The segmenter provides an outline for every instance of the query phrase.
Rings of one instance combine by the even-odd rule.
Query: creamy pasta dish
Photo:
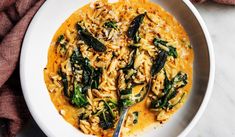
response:
[[[179,24],[175,18],[159,6],[146,0],[120,0],[115,3],[110,3],[105,0],[100,0],[88,4],[74,12],[61,26],[55,34],[50,45],[48,53],[48,63],[44,70],[44,76],[46,85],[52,101],[58,112],[65,120],[84,133],[104,137],[108,137],[112,135],[119,119],[120,114],[123,107],[131,106],[124,123],[121,135],[127,136],[139,131],[152,124],[157,123],[161,124],[165,122],[181,107],[190,91],[192,84],[193,58],[193,51],[188,37],[183,27]]]

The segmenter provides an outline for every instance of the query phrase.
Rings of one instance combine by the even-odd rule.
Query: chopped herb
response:
[[[82,113],[79,117],[80,120],[85,120],[89,118],[89,115],[85,113]]]
[[[139,102],[143,100],[145,98],[148,93],[148,91],[151,86],[150,84],[152,83],[148,83],[147,86],[143,87],[140,91],[139,93],[134,96],[134,100],[135,102]]]
[[[175,85],[177,89],[181,88],[185,86],[186,86],[187,82],[187,78],[188,78],[186,73],[180,72],[174,77],[173,82]]]
[[[108,100],[107,102],[112,109],[117,107],[118,106],[117,101],[112,100]]]

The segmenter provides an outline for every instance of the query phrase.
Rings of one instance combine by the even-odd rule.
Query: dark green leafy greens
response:
[[[151,69],[151,75],[153,76],[159,72],[164,66],[167,59],[167,53],[165,51],[161,51],[157,56],[157,57],[154,62]]]
[[[99,84],[99,80],[102,74],[102,69],[100,68],[96,69],[98,70],[94,70],[94,73],[92,77],[91,86],[92,89],[98,89]]]
[[[86,96],[82,93],[82,89],[81,85],[80,85],[76,82],[74,82],[74,90],[73,94],[71,98],[71,103],[76,106],[79,107],[83,107],[87,105],[88,103]]]
[[[107,111],[102,111],[102,112],[99,116],[100,120],[99,124],[101,128],[104,128],[102,129],[106,130],[110,128],[114,127],[114,120],[113,122],[114,119],[110,113],[110,112],[106,110]]]
[[[146,86],[143,87],[138,94],[134,95],[132,92],[133,88],[136,86],[144,84],[145,83],[135,83],[133,77],[131,77],[136,75],[138,70],[137,71],[134,67],[134,63],[136,56],[137,49],[138,47],[134,45],[130,45],[129,48],[131,51],[131,56],[129,62],[125,67],[121,69],[123,72],[125,76],[125,82],[127,85],[127,87],[126,88],[119,91],[119,98],[120,96],[119,102],[119,106],[124,107],[128,107],[138,102],[142,101],[147,93]]]
[[[140,35],[139,37],[139,32],[138,30],[133,39],[134,43],[139,43],[141,39]]]
[[[115,116],[113,110],[116,106],[111,102],[109,102],[111,101],[107,102],[103,100],[102,100],[104,103],[104,109],[100,111],[98,115],[100,119],[99,125],[105,130],[110,129],[108,128],[113,128],[114,126],[115,120]]]
[[[102,69],[100,68],[96,69],[91,66],[88,58],[84,58],[79,50],[75,50],[71,56],[70,58],[73,74],[74,72],[76,76],[76,70],[83,70],[82,77],[82,84],[83,86],[82,91],[85,92],[90,88],[94,89],[98,89],[99,84],[99,80],[102,74]]]
[[[136,42],[138,42],[140,40],[139,37],[138,30],[143,21],[144,17],[146,16],[146,12],[142,14],[140,14],[134,18],[130,24],[129,29],[128,27],[127,34],[128,38],[130,38]]]
[[[58,73],[61,77],[62,78],[63,90],[65,96],[70,97],[70,93],[68,89],[68,82],[66,74],[61,71],[61,68],[58,72]]]
[[[183,93],[183,94],[180,98],[175,104],[171,105],[169,105],[169,109],[171,109],[177,105],[177,104],[181,103],[181,102],[185,95],[185,93]]]
[[[160,44],[166,46],[166,44],[169,42],[156,38],[154,38],[153,42],[156,47],[157,45],[157,48]]]
[[[167,53],[169,56],[173,56],[175,58],[179,57],[178,56],[178,54],[176,48],[172,46],[166,44],[169,42],[156,38],[154,38],[153,42],[155,46],[163,50],[168,49],[167,52]],[[164,46],[165,48],[164,49],[160,46]]]
[[[177,89],[183,88],[187,83],[187,74],[183,73],[184,72],[180,72],[171,80],[169,80],[165,71],[164,72],[165,76],[164,85],[163,96],[159,97],[151,102],[150,108],[155,109],[161,109],[159,108],[166,109],[172,109],[176,104],[174,105],[172,105],[168,102],[172,99],[177,95],[179,90]]]
[[[140,93],[135,93],[135,95],[132,91],[135,86],[139,86],[134,84],[133,83],[132,87],[120,91],[120,96],[119,103],[120,107],[125,107],[123,108],[127,107],[132,106],[132,105],[141,101],[144,99],[148,92],[148,89],[150,85],[145,86],[138,92]]]
[[[177,58],[178,54],[175,47],[169,46],[168,47],[169,48],[168,55],[170,56],[174,56],[172,57]]]
[[[58,38],[56,43],[59,44],[61,43],[64,38],[63,34],[62,36],[61,34]]]
[[[60,46],[61,48],[60,47],[60,52],[63,56],[66,52],[68,50],[66,49],[66,45],[68,44],[68,42],[65,38],[64,35],[60,35],[57,39],[56,44]]]
[[[90,114],[83,112],[85,113],[80,114],[79,117],[80,120],[87,120],[88,119]]]
[[[115,21],[108,21],[104,23],[104,25],[106,28],[110,28],[117,29],[117,25]]]
[[[127,71],[134,68],[134,63],[136,56],[136,52],[137,48],[131,47],[135,49],[132,50],[132,54],[130,55],[132,55],[128,64],[123,68],[122,69],[124,73],[127,73]]]
[[[77,28],[80,39],[86,43],[84,44],[86,44],[90,47],[92,47],[95,51],[100,52],[105,52],[106,50],[107,49],[105,45],[96,38],[92,36],[93,35],[89,32],[88,31],[88,30],[82,28],[82,26],[78,24],[76,24],[76,28]]]
[[[136,54],[136,49],[138,48],[134,47],[130,47],[130,48],[132,51],[131,57],[129,63],[123,68],[122,69],[125,75],[125,82],[127,83],[131,83],[132,85],[133,78],[132,80],[132,76],[136,74],[136,70],[134,68],[134,62]],[[128,107],[132,105],[133,104],[134,104],[132,93],[132,87],[127,87],[126,89],[122,90],[119,91],[120,98],[119,102],[119,106],[124,107]]]
[[[135,46],[131,46],[133,45],[129,46],[129,48],[131,51],[131,56],[129,60],[129,62],[124,68],[120,69],[123,70],[123,71],[125,75],[125,82],[128,83],[132,83],[133,80],[132,77],[133,76],[138,72],[134,69],[134,63],[136,56],[137,47]]]
[[[133,79],[132,76],[134,76],[138,73],[137,72],[136,70],[131,68],[131,69],[126,70],[124,73],[126,74],[125,77],[125,83],[132,83]]]
[[[70,61],[73,75],[74,79],[73,84],[73,91],[70,91],[68,87],[69,85],[69,83],[66,74],[61,71],[61,68],[58,72],[62,79],[62,83],[64,88],[64,95],[69,98],[70,102],[74,105],[78,107],[83,107],[87,105],[88,103],[86,96],[86,93],[89,88],[93,89],[97,89],[99,85],[99,80],[102,74],[102,69],[100,68],[96,69],[91,66],[89,62],[88,58],[84,58],[81,53],[79,49],[75,49],[70,57]],[[80,82],[76,81],[76,76],[82,74],[79,74],[79,70],[83,70],[82,76],[82,80]]]
[[[75,71],[81,69],[80,64],[81,63],[85,62],[84,61],[84,59],[82,55],[82,54],[79,49],[75,49],[71,56],[70,55],[70,60],[73,74],[74,74],[77,72]]]
[[[121,90],[120,93],[120,98],[119,103],[121,107],[128,107],[134,104],[132,93],[132,88],[128,88],[124,90]]]

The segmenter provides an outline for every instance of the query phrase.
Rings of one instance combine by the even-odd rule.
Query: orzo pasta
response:
[[[44,71],[45,82],[47,86],[51,99],[58,111],[64,118],[68,122],[86,134],[91,134],[99,136],[111,136],[114,130],[120,115],[120,108],[124,106],[129,106],[137,101],[142,99],[144,93],[148,94],[146,98],[140,103],[131,107],[126,118],[122,132],[122,136],[126,136],[142,129],[153,123],[163,123],[168,120],[173,113],[182,105],[190,90],[192,85],[193,51],[187,35],[182,26],[178,23],[176,19],[159,6],[145,0],[121,0],[115,3],[109,3],[104,0],[91,3],[79,9],[70,16],[61,26],[56,33],[49,48],[48,59],[48,63]]]

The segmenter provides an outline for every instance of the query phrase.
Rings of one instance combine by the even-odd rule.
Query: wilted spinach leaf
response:
[[[165,71],[164,72],[165,76],[164,85],[164,89],[163,91],[164,95],[151,102],[150,108],[161,109],[159,108],[167,109],[171,109],[176,105],[173,105],[169,104],[169,101],[175,97],[178,93],[178,89],[183,88],[187,83],[187,74],[180,72],[170,81],[169,80]]]
[[[88,103],[86,96],[82,93],[82,89],[81,85],[80,85],[76,82],[74,82],[74,90],[73,94],[71,98],[71,103],[78,107],[83,107],[87,105]]]
[[[78,24],[76,24],[76,28],[77,28],[80,39],[86,43],[84,44],[86,44],[90,47],[92,47],[95,51],[100,52],[105,52],[107,48],[106,49],[105,45],[96,38],[92,36],[93,35],[89,32],[87,31],[89,30],[84,29]]]
[[[170,56],[174,56],[172,57],[177,58],[178,54],[177,55],[177,51],[175,47],[169,45],[168,47],[167,43],[169,42],[156,38],[154,38],[153,42],[156,47],[161,49],[162,50],[166,50],[167,48],[167,54]],[[166,48],[162,48],[160,45],[164,46]]]

